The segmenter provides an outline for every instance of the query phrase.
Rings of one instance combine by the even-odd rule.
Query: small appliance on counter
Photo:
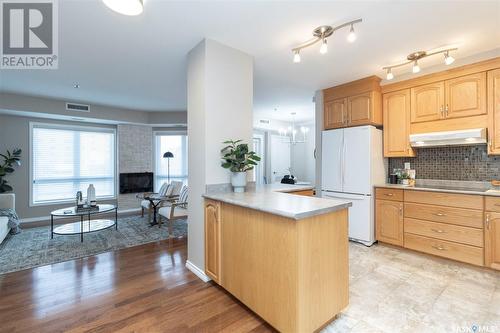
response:
[[[286,175],[281,179],[281,183],[284,184],[295,184],[297,181],[296,177],[295,177],[292,175]]]

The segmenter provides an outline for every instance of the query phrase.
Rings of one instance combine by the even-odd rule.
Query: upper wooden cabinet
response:
[[[345,126],[347,118],[347,98],[341,98],[335,100],[329,101],[324,103],[324,120],[325,128],[331,129],[336,128],[340,128]]]
[[[373,125],[377,126],[382,125],[382,106],[381,108],[380,78],[374,76],[323,90],[324,98],[324,129],[331,129],[354,126],[367,125]]]
[[[438,82],[412,88],[411,89],[411,123],[430,121],[438,120],[444,118],[444,82]]]
[[[487,114],[486,103],[486,72],[482,72],[456,78],[445,81],[445,101],[446,99],[445,114],[445,118],[456,118]]]
[[[474,116],[486,114],[486,73],[482,72],[459,77],[443,81],[436,82],[411,88],[411,124],[417,123]]]
[[[489,140],[488,144],[489,148],[489,154],[500,154],[500,69],[496,69],[488,72],[487,74],[488,88],[488,130],[488,134]]]
[[[409,143],[410,125],[410,89],[405,89],[405,90],[388,93],[383,95],[383,109],[384,129],[383,133],[384,153],[384,157],[408,157],[415,156],[414,152]]]

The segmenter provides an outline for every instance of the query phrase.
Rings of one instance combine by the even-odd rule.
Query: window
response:
[[[187,184],[188,163],[187,150],[187,136],[185,133],[165,132],[155,132],[155,183],[154,187],[156,192],[164,182],[168,181],[168,159],[163,157],[164,153],[168,151],[172,152],[174,157],[170,159],[170,180],[177,180],[182,181]]]
[[[97,199],[114,198],[116,194],[115,129],[85,127],[31,123],[31,205],[37,205],[73,201],[77,191],[82,191],[85,198],[88,185],[93,184],[96,190]]]

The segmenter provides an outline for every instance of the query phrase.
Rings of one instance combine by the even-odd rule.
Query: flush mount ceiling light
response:
[[[313,30],[313,38],[303,43],[292,49],[293,55],[293,62],[298,63],[301,61],[300,52],[303,49],[313,45],[321,41],[321,46],[319,50],[320,54],[326,54],[328,51],[327,38],[331,36],[334,32],[342,28],[350,26],[349,34],[347,36],[347,40],[352,43],[356,40],[356,35],[354,29],[354,24],[362,22],[362,19],[357,19],[340,25],[335,27],[329,26],[321,26]]]
[[[141,14],[143,11],[143,0],[103,0],[104,4],[108,7],[114,11],[124,15],[133,16]]]
[[[407,56],[407,60],[398,64],[382,67],[387,72],[386,77],[387,80],[391,80],[395,77],[391,70],[394,68],[401,67],[409,64],[413,64],[412,67],[412,73],[418,73],[421,69],[418,63],[418,60],[431,56],[439,54],[444,54],[444,64],[448,65],[452,64],[455,60],[450,54],[451,51],[455,51],[459,48],[453,47],[448,48],[428,51],[420,51],[412,53]]]

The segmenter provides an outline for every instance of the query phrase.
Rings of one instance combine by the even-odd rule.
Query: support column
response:
[[[253,70],[253,58],[249,55],[209,39],[205,39],[190,51],[188,55],[187,84],[188,148],[188,183],[189,187],[188,224],[188,259],[187,266],[201,278],[206,280],[204,273],[204,208],[202,195],[205,191],[207,185],[216,184],[225,184],[230,182],[230,173],[221,167],[220,150],[223,146],[222,142],[231,139],[243,139],[247,144],[252,144]]]

